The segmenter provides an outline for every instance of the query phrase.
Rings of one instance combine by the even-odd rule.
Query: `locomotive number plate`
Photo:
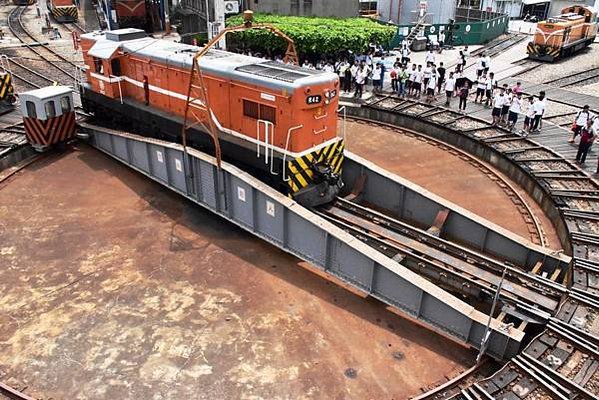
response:
[[[321,102],[322,100],[322,96],[320,95],[311,95],[313,96],[308,96],[306,99],[306,103],[309,104],[317,104]]]

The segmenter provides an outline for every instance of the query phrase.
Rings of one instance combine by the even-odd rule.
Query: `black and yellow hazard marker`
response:
[[[14,92],[13,87],[11,74],[7,73],[0,73],[0,101],[4,101],[7,100],[7,97],[12,96]]]
[[[339,175],[342,170],[342,166],[344,158],[344,141],[340,140],[311,153],[287,162],[287,167],[289,179],[287,183],[291,194],[295,193],[313,183],[314,183],[314,173],[310,165],[326,162],[335,174]]]
[[[78,18],[78,11],[76,6],[59,6],[57,7],[53,7],[51,11],[52,15],[57,21],[61,22],[65,22],[76,21]]]

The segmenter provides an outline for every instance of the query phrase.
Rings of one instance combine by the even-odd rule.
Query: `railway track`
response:
[[[588,82],[595,80],[599,81],[599,72],[595,69],[591,69],[593,70],[588,70],[574,73],[555,79],[549,80],[542,83],[546,84],[550,84],[560,88],[564,88],[576,85],[583,83],[588,84],[594,82]]]
[[[21,41],[30,52],[35,55],[35,59],[28,57],[21,57],[11,48],[9,60],[11,65],[15,67],[15,71],[18,76],[16,78],[33,87],[37,87],[46,86],[50,83],[57,82],[61,84],[72,84],[75,79],[75,69],[77,65],[46,45],[37,41],[37,40],[25,27],[22,21],[22,15],[28,6],[18,6],[11,11],[8,16],[7,24],[12,34]],[[39,61],[51,67],[45,70],[44,74],[39,73]],[[24,37],[28,37],[31,41],[26,41]]]
[[[493,57],[506,50],[518,44],[527,39],[527,35],[519,34],[513,34],[504,39],[492,44],[487,47],[483,47],[472,52],[471,55],[476,56],[483,53],[492,57]]]
[[[498,185],[506,194],[510,200],[518,210],[522,217],[528,228],[531,241],[544,247],[548,246],[546,235],[538,219],[526,201],[512,185],[503,176],[487,166],[478,159],[454,146],[451,146],[441,141],[432,138],[419,132],[405,129],[399,129],[392,125],[363,118],[349,117],[350,120],[362,122],[369,125],[384,126],[395,131],[400,134],[416,138],[457,156],[482,172]],[[456,113],[451,116],[456,117],[460,115]],[[442,118],[442,116],[438,116],[435,118]]]
[[[546,399],[595,399],[599,397],[599,359],[598,355],[599,325],[599,184],[574,164],[551,150],[499,127],[492,126],[485,121],[438,107],[389,97],[378,97],[365,106],[373,112],[360,112],[397,126],[404,126],[431,134],[436,138],[443,137],[450,143],[459,143],[461,148],[490,162],[525,187],[554,219],[564,246],[574,256],[569,271],[564,271],[568,288],[557,312],[550,318],[543,331],[517,356],[488,378],[472,382],[472,376],[476,376],[477,368],[438,389],[423,394],[417,399],[455,399],[464,400],[500,398],[529,400]],[[568,118],[571,124],[571,115],[565,113],[554,118]]]
[[[526,314],[529,319],[523,318],[526,322],[540,323],[555,313],[566,288],[562,285],[524,270],[521,266],[515,266],[486,254],[459,245],[439,237],[443,227],[418,228],[360,204],[339,198],[333,204],[318,209],[316,213],[329,220],[362,241],[417,273],[430,279],[440,286],[459,293],[490,304],[501,277],[503,270],[507,268],[506,283],[502,288],[500,296],[504,303],[512,306],[511,311],[520,316]]]

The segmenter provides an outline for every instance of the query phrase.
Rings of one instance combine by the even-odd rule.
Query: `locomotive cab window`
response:
[[[243,115],[250,118],[263,120],[268,121],[275,124],[276,120],[276,108],[248,100],[243,99]]]
[[[46,114],[46,118],[54,118],[56,115],[56,110],[55,105],[53,101],[47,101],[44,106]]]
[[[103,74],[103,64],[101,59],[94,57],[93,59],[95,72],[99,74]]]
[[[31,101],[26,101],[26,106],[28,117],[36,119],[37,118],[37,114],[36,110],[35,103]]]
[[[71,110],[71,102],[69,97],[67,96],[63,96],[60,101],[62,112],[64,114],[69,113]]]

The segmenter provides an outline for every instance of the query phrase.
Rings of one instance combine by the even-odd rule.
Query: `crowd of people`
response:
[[[433,49],[428,50],[423,64],[413,63],[410,58],[411,52],[404,43],[391,67],[387,70],[385,57],[381,56],[377,62],[372,52],[357,56],[350,62],[347,58],[336,61],[318,61],[315,65],[307,61],[301,66],[306,68],[322,70],[338,74],[342,93],[361,99],[367,85],[371,85],[373,94],[382,92],[385,84],[390,84],[390,90],[401,98],[423,99],[428,103],[439,100],[440,95],[444,97],[446,107],[451,107],[454,98],[459,99],[458,110],[464,114],[471,91],[474,91],[474,102],[491,109],[492,124],[514,130],[519,119],[523,116],[523,125],[518,133],[525,137],[541,130],[543,118],[547,108],[547,100],[545,92],[541,91],[537,96],[524,96],[522,84],[518,82],[511,89],[506,83],[500,86],[491,69],[491,58],[484,53],[480,53],[473,64],[476,70],[475,81],[465,78],[464,73],[469,55],[467,46],[459,51],[457,61],[452,71],[448,71],[443,62],[437,62]],[[568,142],[573,143],[580,136],[576,158],[576,163],[583,164],[599,132],[599,116],[594,115],[587,105],[576,114],[572,125],[572,136]],[[599,162],[596,174],[599,174]]]

